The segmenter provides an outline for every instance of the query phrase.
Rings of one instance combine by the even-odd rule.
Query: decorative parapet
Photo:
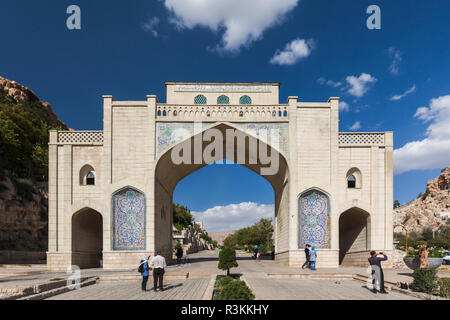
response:
[[[339,146],[370,146],[374,145],[379,146],[385,146],[386,143],[385,138],[385,133],[383,132],[364,133],[358,132],[352,133],[339,133]]]
[[[83,145],[103,145],[103,131],[57,131],[57,137],[56,141],[49,141],[52,143],[60,144]]]
[[[183,121],[207,121],[211,122],[220,121],[235,121],[256,122],[254,121],[286,122],[289,120],[288,105],[256,106],[258,105],[179,105],[157,104],[156,119],[159,121],[168,121],[172,122]]]

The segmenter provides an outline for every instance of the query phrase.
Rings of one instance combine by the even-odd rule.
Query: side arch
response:
[[[363,266],[367,265],[367,252],[369,251],[371,246],[370,241],[370,213],[358,207],[353,207],[341,213],[339,217],[339,264],[351,266]]]
[[[114,192],[111,197],[111,249],[115,251],[138,250],[146,250],[146,198],[143,192],[131,186],[126,186]]]
[[[89,207],[86,207],[72,214],[72,264],[80,267],[81,268],[93,268],[100,267],[101,263],[103,247],[103,217],[99,212]]]

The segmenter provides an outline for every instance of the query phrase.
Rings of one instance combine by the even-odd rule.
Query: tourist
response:
[[[304,264],[302,265],[302,269],[304,269],[306,267],[310,268],[310,247],[312,247],[308,244],[306,244],[305,249],[304,248],[306,260]]]
[[[157,291],[158,287],[158,281],[159,283],[159,287],[160,291],[163,291],[163,277],[167,267],[165,258],[161,256],[161,251],[157,251],[156,256],[151,260],[150,265],[153,267],[154,291]]]
[[[375,251],[371,251],[370,254],[371,256],[368,260],[371,266],[372,270],[372,274],[374,274],[375,275],[374,280],[373,293],[377,293],[376,282],[378,282],[380,288],[379,292],[385,294],[387,294],[384,287],[384,275],[381,264],[381,261],[385,261],[388,259],[386,255],[382,252],[378,253]],[[383,255],[383,257],[378,257],[378,255]]]
[[[253,256],[256,260],[258,252],[259,251],[258,246],[259,245],[255,245],[254,248],[254,256]]]
[[[310,250],[310,255],[309,259],[310,263],[310,270],[315,271],[316,271],[316,265],[317,253],[314,246],[312,246]]]
[[[425,245],[421,246],[419,255],[420,259],[420,269],[426,269],[429,267],[428,260],[428,252]]]
[[[260,252],[258,251],[256,255],[256,262],[260,262]]]
[[[149,256],[145,257],[144,258],[140,263],[139,270],[141,273],[143,279],[142,280],[142,287],[141,285],[142,291],[147,291],[146,288],[149,276],[149,270],[148,259],[151,257]]]
[[[183,249],[180,247],[182,246],[178,247],[176,251],[177,262],[178,266],[181,262],[181,260],[183,256]]]

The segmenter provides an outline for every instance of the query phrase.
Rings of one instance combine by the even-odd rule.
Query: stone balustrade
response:
[[[288,105],[267,105],[263,106],[251,105],[181,105],[159,104],[157,106],[156,117],[157,121],[209,121],[232,121],[255,122],[261,121],[264,122],[286,122],[289,120]]]

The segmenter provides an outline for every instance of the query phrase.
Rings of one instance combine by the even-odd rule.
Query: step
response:
[[[74,290],[66,286],[65,286],[63,287],[62,287],[50,290],[33,295],[28,296],[17,299],[18,300],[42,300],[58,295]],[[92,277],[94,278],[90,278],[85,281],[80,283],[80,287],[82,288],[87,286],[94,285],[98,282],[98,278],[96,277]]]

